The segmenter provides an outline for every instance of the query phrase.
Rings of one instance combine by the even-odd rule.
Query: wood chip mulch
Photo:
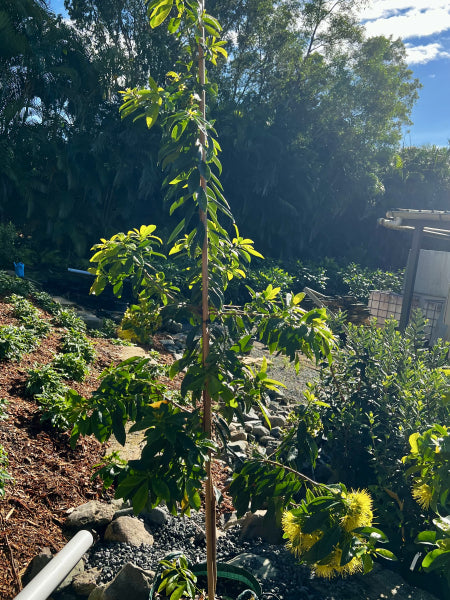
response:
[[[105,453],[105,447],[92,438],[82,438],[73,451],[69,444],[69,434],[57,432],[48,424],[40,422],[40,414],[36,403],[26,395],[25,390],[28,369],[49,363],[59,351],[63,329],[55,329],[47,338],[43,338],[38,348],[18,361],[0,360],[0,399],[6,399],[6,419],[0,421],[0,444],[8,454],[7,470],[14,480],[6,485],[5,496],[0,499],[0,599],[12,600],[21,588],[20,578],[32,558],[47,546],[53,553],[58,551],[68,542],[62,533],[62,527],[69,510],[90,500],[110,498],[112,493],[105,494],[100,479],[92,480],[92,467],[100,462]],[[93,339],[97,355],[86,380],[82,383],[68,382],[70,386],[86,397],[98,386],[100,373],[108,366],[120,362],[120,348],[103,339]],[[0,300],[0,325],[17,324],[10,306]],[[222,489],[230,469],[219,464],[214,467],[215,485]],[[225,493],[225,501],[220,511],[232,510],[231,498]],[[171,357],[165,353],[161,355],[164,362],[171,362]],[[172,384],[175,388],[180,385],[181,377],[177,377]],[[160,351],[164,350],[156,341],[154,348]],[[49,315],[41,310],[42,318],[50,319]]]
[[[47,424],[41,422],[38,408],[34,401],[26,396],[25,387],[28,369],[49,363],[60,349],[60,343],[64,330],[52,330],[50,335],[42,340],[38,348],[18,361],[0,360],[0,398],[7,400],[6,419],[0,422],[0,443],[8,454],[7,472],[13,477],[12,483],[7,483],[4,497],[0,499],[0,599],[11,600],[20,590],[20,577],[30,560],[46,546],[56,553],[68,542],[62,534],[61,528],[68,510],[89,500],[101,498],[103,494],[101,481],[91,479],[93,465],[99,462],[104,453],[104,447],[93,438],[81,439],[73,451],[69,444],[69,434],[56,432]],[[81,383],[67,382],[82,395],[88,395],[98,387],[100,373],[112,363],[118,363],[118,347],[105,340],[92,340],[96,347],[97,357],[86,380]],[[0,325],[16,324],[10,305],[0,302]],[[42,318],[49,319],[49,315],[41,311]]]

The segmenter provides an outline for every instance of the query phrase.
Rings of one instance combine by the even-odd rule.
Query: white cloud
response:
[[[432,44],[418,45],[405,44],[407,56],[407,61],[410,65],[423,64],[427,63],[432,60],[438,58],[450,58],[450,53],[444,50],[441,44],[437,43],[430,43]]]
[[[450,58],[450,45],[446,46],[447,42],[441,36],[438,43],[434,39],[427,44],[425,38],[432,36],[439,36],[446,32],[450,35],[450,5],[448,0],[373,0],[368,7],[361,10],[360,17],[368,36],[383,36],[404,39],[407,51],[407,60],[409,64],[423,64],[438,58]],[[421,42],[415,44],[416,40]]]
[[[361,18],[364,23],[368,35],[373,36],[382,35],[387,36],[391,35],[395,38],[400,37],[404,39],[416,37],[424,37],[450,30],[450,5],[443,0],[413,0],[376,0],[369,8],[361,10]]]

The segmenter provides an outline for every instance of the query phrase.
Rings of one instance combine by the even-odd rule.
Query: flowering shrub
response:
[[[319,487],[315,494],[309,491],[299,507],[283,513],[282,525],[288,548],[303,562],[308,564],[319,577],[329,578],[370,571],[373,564],[372,555],[377,554],[395,561],[394,555],[387,550],[376,547],[376,543],[389,541],[380,530],[372,527],[373,516],[372,499],[367,490],[347,491],[343,484],[334,486]]]

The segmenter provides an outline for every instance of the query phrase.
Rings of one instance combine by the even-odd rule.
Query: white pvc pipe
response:
[[[61,551],[54,556],[51,560],[26,586],[15,598],[15,600],[46,600],[70,572],[93,543],[93,536],[89,531],[83,530],[75,535],[64,547]]]

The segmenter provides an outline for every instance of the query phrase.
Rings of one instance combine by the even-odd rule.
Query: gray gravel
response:
[[[307,568],[298,564],[294,556],[281,546],[267,544],[258,539],[246,543],[239,540],[240,527],[237,526],[228,530],[226,536],[218,539],[218,561],[226,561],[244,552],[255,554],[268,558],[279,574],[274,578],[267,578],[263,584],[263,599],[270,600],[347,600],[351,598],[359,598],[355,581],[338,581],[330,582],[314,579]],[[88,556],[87,568],[97,567],[102,569],[102,584],[110,581],[127,562],[131,562],[142,568],[157,571],[158,561],[174,550],[182,550],[192,564],[206,560],[205,542],[198,534],[203,527],[203,515],[200,513],[188,518],[169,516],[166,524],[161,526],[151,526],[151,531],[155,541],[153,546],[142,545],[138,548],[124,543],[108,543],[102,542],[93,547]]]
[[[319,369],[311,361],[301,356],[300,363],[299,374],[296,373],[294,365],[284,356],[274,354],[270,355],[265,347],[260,343],[256,341],[251,356],[256,360],[261,360],[264,356],[268,362],[268,367],[267,372],[269,377],[282,383],[287,387],[283,390],[283,394],[289,404],[295,404],[302,401],[303,396],[303,392],[306,388],[307,383],[317,381],[319,374]]]

